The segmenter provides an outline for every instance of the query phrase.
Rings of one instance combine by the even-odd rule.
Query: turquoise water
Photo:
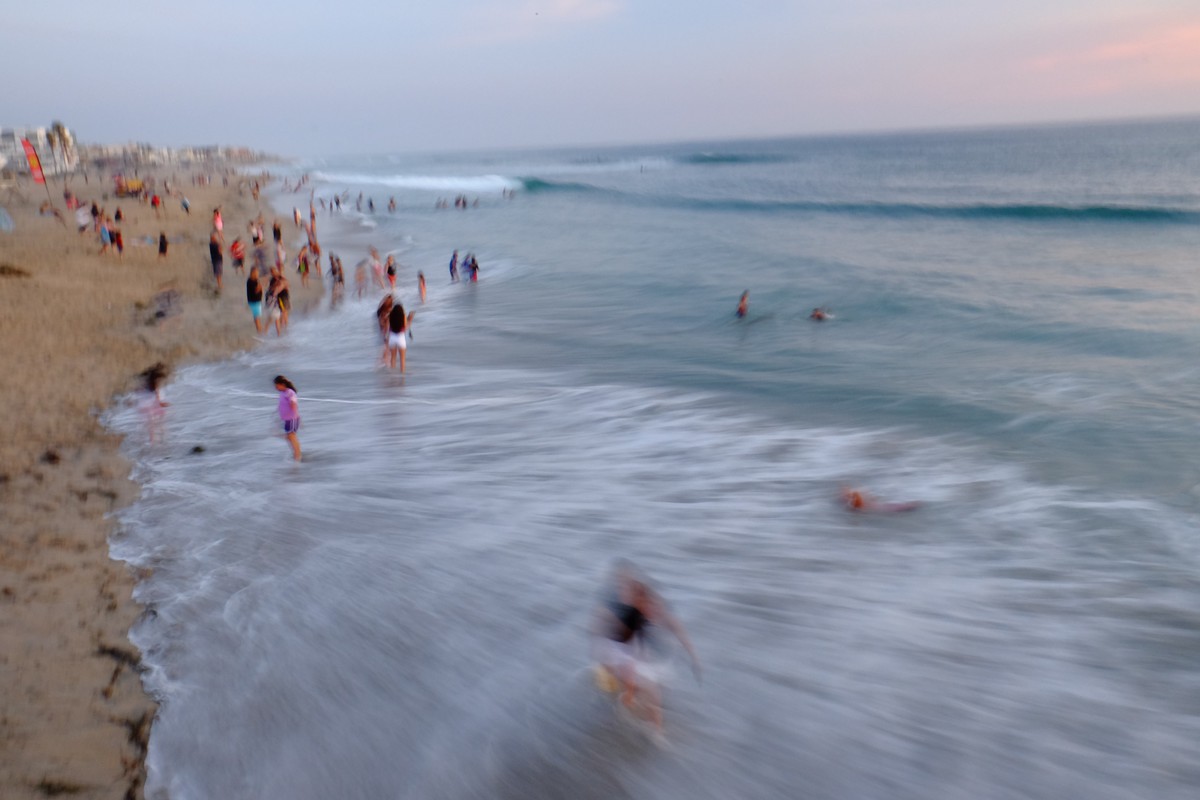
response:
[[[376,369],[375,293],[313,308],[289,333],[227,363],[185,369],[170,386],[169,445],[145,447],[133,412],[116,415],[147,488],[113,545],[118,556],[156,569],[138,595],[154,611],[134,632],[151,665],[146,684],[165,701],[151,739],[150,797],[433,797],[1192,798],[1200,786],[1200,635],[1195,452],[1199,435],[1195,260],[1200,250],[1200,121],[533,152],[318,159],[295,165],[321,197],[348,191],[348,210],[321,216],[322,242],[352,268],[370,244],[399,257],[405,305],[418,308],[407,378]],[[703,686],[682,674],[667,687],[668,752],[615,717],[588,677],[586,623],[612,557],[629,556],[653,577],[691,632],[705,669]],[[270,377],[280,372],[299,385],[306,463],[294,467],[276,434]],[[922,506],[911,514],[849,516],[835,501],[843,484]],[[450,285],[445,263],[453,249],[479,256],[480,284]],[[466,210],[434,208],[461,193],[480,203]],[[429,278],[429,304],[415,300],[416,270]],[[741,291],[751,292],[747,319],[732,314]],[[279,195],[281,218],[306,195]],[[807,319],[817,305],[833,313],[823,324]]]

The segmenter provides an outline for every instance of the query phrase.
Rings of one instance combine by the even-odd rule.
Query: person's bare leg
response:
[[[286,435],[288,441],[292,449],[294,460],[299,461],[301,460],[301,450],[297,434],[293,432]]]
[[[642,688],[643,707],[645,711],[645,717],[659,734],[663,734],[663,718],[661,704],[661,697],[658,689],[655,684],[647,682]]]

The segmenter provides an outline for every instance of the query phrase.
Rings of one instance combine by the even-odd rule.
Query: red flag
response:
[[[40,160],[33,146],[27,138],[23,138],[21,141],[27,157],[33,179],[36,183],[45,184],[45,179],[44,174],[40,164]]]

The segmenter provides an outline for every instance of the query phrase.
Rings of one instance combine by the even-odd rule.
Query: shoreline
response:
[[[116,526],[111,513],[135,501],[140,489],[130,476],[132,465],[120,452],[121,437],[103,427],[99,414],[137,387],[137,374],[160,360],[171,367],[226,358],[258,342],[243,293],[244,278],[233,270],[227,247],[239,235],[247,244],[246,223],[261,212],[269,225],[277,215],[265,191],[258,202],[239,188],[243,176],[230,173],[227,187],[215,165],[208,185],[193,186],[191,173],[156,173],[191,203],[191,214],[184,213],[179,196],[165,197],[160,218],[146,201],[111,197],[111,180],[69,176],[66,185],[85,203],[95,200],[111,217],[120,207],[125,253],[99,255],[99,239],[91,229],[79,234],[72,212],[62,210],[63,181],[52,177],[49,191],[64,220],[38,213],[46,190],[27,181],[0,200],[15,222],[13,233],[0,233],[0,365],[7,379],[0,387],[0,400],[9,413],[11,434],[0,440],[0,527],[5,545],[0,560],[0,674],[7,689],[0,715],[0,794],[13,800],[60,795],[89,798],[141,798],[146,749],[157,706],[143,690],[139,673],[140,655],[127,636],[143,610],[131,597],[137,578],[130,566],[110,558],[108,538]],[[215,295],[206,244],[214,206],[223,208],[226,245],[224,292]],[[304,291],[297,280],[292,290],[297,311],[322,292],[319,285]],[[178,313],[157,319],[155,300],[172,291]],[[161,230],[172,240],[166,260],[159,260],[156,243]],[[280,217],[289,246],[296,236],[292,221]]]

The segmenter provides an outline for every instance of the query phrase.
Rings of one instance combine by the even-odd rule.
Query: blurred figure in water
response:
[[[389,350],[388,339],[390,314],[396,299],[392,293],[388,293],[382,299],[376,310],[377,320],[380,331],[382,343],[381,364],[385,366],[389,365]]]
[[[619,699],[625,709],[650,723],[657,738],[663,734],[660,680],[664,667],[653,658],[650,648],[650,638],[657,629],[666,629],[674,635],[689,655],[697,681],[700,676],[699,662],[692,645],[681,623],[668,609],[660,595],[651,588],[630,562],[621,559],[616,565],[608,595],[596,612],[592,627],[593,655],[597,663],[597,682],[603,690],[619,692]]]
[[[397,275],[397,264],[394,255],[388,255],[386,259],[385,269],[388,283],[391,290],[395,290]]]
[[[373,247],[369,247],[369,256],[374,284],[377,288],[386,288],[384,280],[384,270],[377,250]]]
[[[865,494],[858,490],[843,486],[840,492],[841,501],[846,508],[851,511],[863,511],[868,510],[873,506],[873,502]]]
[[[857,489],[843,486],[840,490],[840,500],[847,510],[854,512],[893,512],[910,511],[919,507],[919,502],[886,503],[878,501],[869,495]]]
[[[748,313],[748,298],[749,294],[748,290],[743,292],[739,300],[736,311],[736,316],[739,318],[744,318]]]
[[[340,258],[331,252],[329,258],[331,282],[332,286],[331,290],[333,298],[338,298],[342,296],[345,286],[345,276]]]
[[[406,354],[408,343],[408,326],[410,319],[401,303],[397,300],[392,305],[387,318],[387,337],[386,342],[390,367],[395,370],[399,359],[399,368],[402,375],[406,370]]]
[[[368,260],[363,258],[356,266],[355,277],[357,297],[361,298],[366,290],[367,284],[367,268]]]
[[[301,448],[298,439],[298,432],[300,425],[300,418],[296,386],[285,377],[280,375],[274,378],[274,387],[279,393],[278,412],[286,438],[290,446],[295,461],[301,461]]]

